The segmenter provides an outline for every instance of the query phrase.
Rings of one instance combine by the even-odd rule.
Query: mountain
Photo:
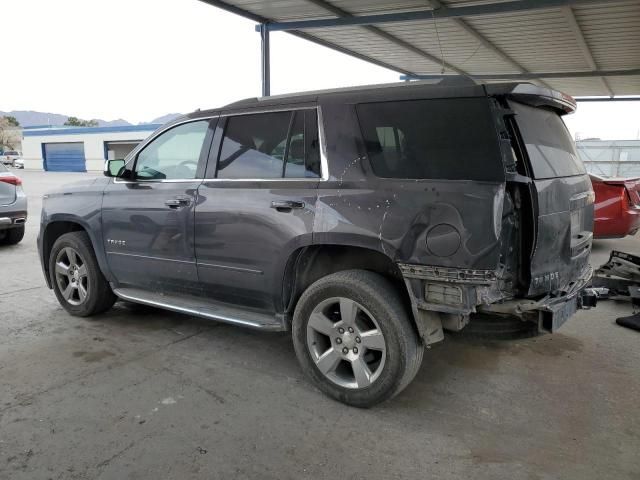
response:
[[[10,115],[15,117],[22,126],[51,125],[63,125],[68,117],[64,115],[43,112],[31,111],[14,111],[6,112],[0,111],[0,116]]]
[[[168,122],[182,115],[183,114],[177,113],[171,113],[154,119],[150,122],[148,123],[156,123],[163,124]]]
[[[21,126],[40,126],[44,125],[61,126],[66,122],[68,117],[73,115],[64,115],[60,114],[34,111],[0,111],[0,117],[7,115],[13,116],[17,119]],[[124,119],[118,119],[110,121],[99,119],[93,119],[97,121],[99,126],[122,126],[133,125]],[[164,123],[175,118],[182,114],[172,113],[157,118],[149,122],[142,122],[139,124],[152,123]]]

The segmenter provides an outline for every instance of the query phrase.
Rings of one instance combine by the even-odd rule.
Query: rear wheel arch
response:
[[[299,299],[307,288],[319,279],[337,272],[349,270],[364,270],[380,274],[391,282],[399,294],[417,332],[418,331],[412,309],[410,296],[399,268],[391,258],[378,251],[364,247],[356,246],[326,244],[302,247],[293,252],[286,263],[282,284],[282,303],[284,307],[285,317],[289,323]]]

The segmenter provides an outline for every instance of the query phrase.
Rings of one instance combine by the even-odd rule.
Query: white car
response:
[[[8,165],[13,165],[14,161],[17,159],[21,158],[21,156],[19,152],[14,150],[6,150],[1,156],[0,154],[0,158],[3,164]]]
[[[17,169],[24,169],[24,162],[23,158],[19,157],[20,158],[16,158],[13,162],[13,167]]]

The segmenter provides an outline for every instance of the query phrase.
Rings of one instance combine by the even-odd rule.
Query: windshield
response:
[[[512,101],[510,105],[517,114],[515,118],[522,136],[526,145],[527,152],[530,158],[535,179],[541,179],[579,175],[586,173],[585,167],[579,158],[573,141],[564,123],[559,115],[551,110],[533,107]]]

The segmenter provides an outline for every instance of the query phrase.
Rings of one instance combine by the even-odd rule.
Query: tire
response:
[[[471,317],[469,324],[459,332],[452,334],[459,338],[474,340],[515,340],[535,337],[540,335],[537,324],[533,322],[521,320],[520,318],[513,316],[496,316],[485,314],[476,314]]]
[[[19,227],[15,227],[5,230],[3,237],[0,237],[0,244],[5,245],[14,245],[18,243],[23,239],[25,232],[25,226],[21,226]]]
[[[99,314],[111,308],[115,302],[116,298],[98,266],[91,242],[86,232],[82,231],[77,231],[61,235],[53,245],[49,258],[49,273],[54,292],[60,304],[71,315],[83,317]]]
[[[303,293],[296,306],[292,326],[292,334],[295,351],[304,372],[319,389],[336,400],[355,407],[368,408],[393,397],[405,388],[415,376],[421,364],[424,348],[399,294],[393,284],[380,275],[362,270],[348,270],[329,275],[315,282]]]

